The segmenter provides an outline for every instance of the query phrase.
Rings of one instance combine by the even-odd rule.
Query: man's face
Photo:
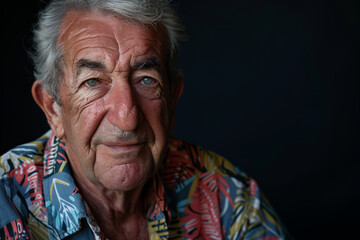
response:
[[[145,27],[139,24],[114,16],[85,12],[69,12],[63,22],[58,44],[63,46],[64,57],[63,61],[64,77],[60,87],[61,113],[62,126],[68,154],[75,173],[81,171],[91,182],[102,185],[108,189],[125,191],[134,189],[144,184],[152,175],[160,163],[166,144],[169,130],[170,88],[166,77],[165,50],[163,35],[161,29],[155,30],[152,26]]]

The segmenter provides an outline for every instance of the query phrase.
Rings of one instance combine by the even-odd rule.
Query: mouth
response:
[[[108,148],[114,151],[119,152],[129,152],[138,150],[142,148],[145,144],[145,142],[106,142],[101,145],[103,145]]]

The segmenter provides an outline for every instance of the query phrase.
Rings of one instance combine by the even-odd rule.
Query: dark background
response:
[[[291,232],[298,239],[344,239],[348,236],[358,236],[360,194],[358,175],[359,169],[359,70],[360,10],[358,1],[281,1],[249,0],[245,1],[215,0],[201,1],[184,0],[174,2],[189,36],[189,40],[181,45],[179,64],[185,75],[185,91],[178,105],[175,135],[223,155],[256,180]],[[30,47],[31,27],[35,20],[37,11],[45,6],[45,2],[35,1],[10,2],[1,5],[1,79],[0,148],[1,154],[19,144],[35,139],[48,129],[46,121],[32,99],[30,89],[33,81],[32,66],[25,51]]]

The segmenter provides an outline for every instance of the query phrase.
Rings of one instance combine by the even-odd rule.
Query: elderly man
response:
[[[32,92],[34,99],[46,115],[51,130],[35,141],[13,149],[2,156],[0,168],[1,190],[0,239],[226,239],[285,239],[284,231],[271,207],[261,194],[255,181],[245,175],[223,158],[213,153],[169,136],[174,123],[174,107],[183,90],[183,77],[175,68],[178,41],[183,37],[182,25],[166,1],[156,0],[55,0],[50,3],[41,15],[34,36],[35,51],[34,56],[36,81],[33,85]]]

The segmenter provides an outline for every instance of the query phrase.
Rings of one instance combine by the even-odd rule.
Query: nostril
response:
[[[134,105],[130,106],[126,104],[117,104],[113,105],[109,110],[107,117],[108,121],[119,128],[125,131],[131,131],[136,129],[139,123],[139,117],[138,108]]]

